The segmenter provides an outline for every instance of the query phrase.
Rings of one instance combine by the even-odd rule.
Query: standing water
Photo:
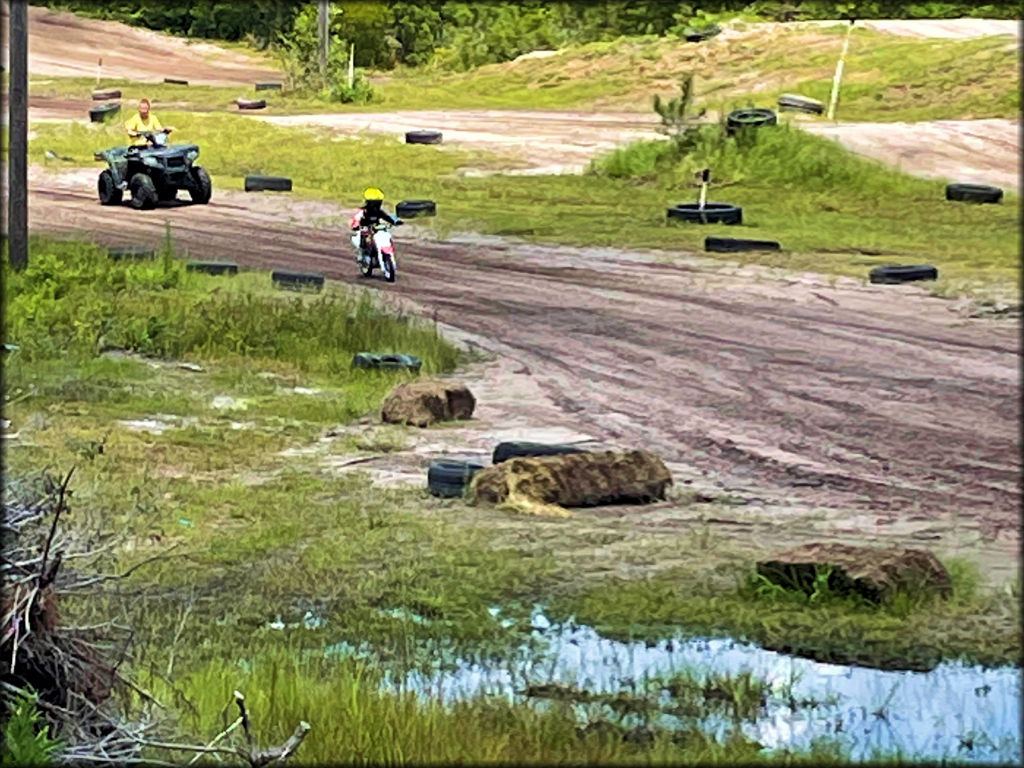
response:
[[[746,672],[767,684],[770,692],[760,713],[740,726],[743,732],[770,750],[805,750],[815,738],[828,737],[844,745],[852,761],[899,755],[906,759],[1021,764],[1021,679],[1019,667],[990,669],[947,662],[928,672],[889,671],[827,664],[790,656],[725,639],[677,639],[656,643],[620,642],[604,638],[591,628],[572,624],[554,626],[538,611],[533,616],[532,642],[501,662],[478,663],[460,658],[454,670],[425,674],[415,671],[396,681],[386,678],[385,689],[414,691],[424,697],[449,703],[484,693],[521,701],[528,685],[601,694],[635,691],[638,683],[685,673],[696,679]],[[656,724],[671,727],[674,719],[663,715]]]

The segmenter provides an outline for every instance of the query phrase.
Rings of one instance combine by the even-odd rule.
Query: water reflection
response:
[[[722,639],[675,639],[657,643],[616,641],[600,637],[591,627],[573,625],[553,626],[541,612],[533,615],[532,640],[510,656],[497,661],[457,660],[454,670],[430,673],[412,672],[399,679],[386,677],[385,689],[414,691],[425,697],[450,702],[483,693],[517,699],[528,685],[552,683],[600,693],[635,690],[638,682],[686,670],[699,679],[710,673],[736,674],[746,670],[772,686],[767,708],[754,721],[741,724],[744,732],[770,749],[807,749],[815,738],[826,736],[841,740],[855,761],[882,754],[932,760],[943,759],[1021,764],[1020,717],[1021,713],[1020,670],[1015,668],[988,669],[947,662],[928,672],[887,671],[820,663]],[[707,722],[718,733],[727,722]],[[672,725],[672,717],[663,716],[659,724]]]

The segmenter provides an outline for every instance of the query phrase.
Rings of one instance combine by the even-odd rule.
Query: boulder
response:
[[[463,383],[442,381],[437,379],[424,379],[398,385],[388,394],[382,405],[382,420],[387,423],[403,424],[422,428],[438,422],[470,419],[473,413],[476,401],[469,389]]]
[[[773,558],[756,563],[757,573],[774,583],[786,588],[811,592],[819,567],[832,567],[828,587],[834,591],[856,593],[873,602],[881,602],[898,591],[937,593],[948,598],[952,593],[952,582],[947,570],[931,552],[916,549],[860,547],[834,543],[810,543],[778,553]]]
[[[475,501],[506,505],[523,512],[567,516],[566,507],[584,507],[615,503],[638,503],[664,499],[667,488],[672,484],[671,474],[659,457],[643,450],[605,451],[532,457],[514,458],[476,472],[471,487]]]

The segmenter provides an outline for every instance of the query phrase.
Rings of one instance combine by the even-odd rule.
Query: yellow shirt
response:
[[[139,113],[132,116],[125,124],[126,131],[143,131],[156,132],[162,130],[163,126],[151,111],[146,121],[144,121]],[[146,144],[146,140],[141,137],[134,137],[131,141],[132,146],[142,146]]]

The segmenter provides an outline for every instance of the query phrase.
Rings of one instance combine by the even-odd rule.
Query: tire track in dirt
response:
[[[348,250],[346,232],[313,225],[311,220],[336,206],[222,191],[208,207],[182,206],[147,212],[101,208],[82,183],[47,177],[34,184],[30,198],[32,229],[91,237],[105,243],[159,242],[165,219],[171,223],[176,244],[200,258],[233,258],[246,267],[316,269],[347,284],[363,283],[393,298],[412,301],[442,322],[492,340],[490,345],[526,365],[546,392],[590,432],[610,442],[647,447],[734,492],[786,504],[912,516],[968,518],[989,536],[1016,531],[1019,513],[1019,343],[1016,325],[998,322],[955,324],[943,301],[902,290],[859,286],[830,289],[836,305],[815,301],[808,286],[792,279],[788,284],[650,261],[646,256],[601,249],[558,249],[482,239],[478,244],[416,240],[408,230],[399,232],[399,284],[360,281]]]

